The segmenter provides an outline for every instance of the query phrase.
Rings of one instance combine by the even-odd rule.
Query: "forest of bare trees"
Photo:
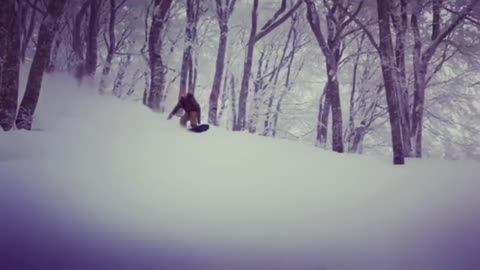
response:
[[[102,95],[141,102],[155,112],[161,114],[175,103],[182,93],[193,93],[201,103],[205,122],[234,131],[245,131],[264,136],[298,140],[340,153],[379,153],[393,155],[393,164],[405,164],[405,158],[437,157],[480,159],[480,55],[480,0],[247,0],[87,0],[75,1],[3,0],[0,11],[0,125],[4,131],[19,129],[31,130],[35,123],[35,112],[41,92],[44,74],[65,73],[75,79],[79,85],[86,85]],[[20,78],[25,78],[25,89],[20,89]]]

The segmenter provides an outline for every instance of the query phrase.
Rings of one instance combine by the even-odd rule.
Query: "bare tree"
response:
[[[197,24],[199,19],[200,1],[198,0],[187,0],[187,5],[186,9],[187,15],[187,23],[185,29],[185,42],[180,75],[180,85],[179,96],[187,92],[193,93],[195,88],[194,83],[195,70],[194,72],[193,56],[192,51],[197,40]]]
[[[296,45],[298,37],[298,33],[296,28],[298,20],[298,13],[291,17],[291,25],[287,35],[287,38],[282,50],[280,58],[280,63],[288,62],[287,80],[286,81],[284,87],[288,87],[290,83],[288,83],[291,66],[292,65],[295,53],[298,49]],[[280,75],[283,65],[282,65],[276,69],[275,72],[273,84],[273,88],[267,103],[267,111],[264,123],[264,128],[263,135],[267,136],[271,133],[275,133],[272,127],[273,123],[272,122],[273,107],[277,92],[277,87]],[[288,52],[289,47],[291,42],[292,50]]]
[[[260,106],[264,97],[266,89],[275,76],[275,72],[269,72],[269,70],[275,46],[274,42],[272,41],[267,44],[263,44],[258,60],[256,76],[254,81],[253,96],[253,109],[250,113],[247,126],[250,133],[255,133],[257,128],[257,124],[260,112]]]
[[[67,24],[62,21],[58,23],[60,24],[58,32],[55,37],[54,42],[54,43],[51,54],[50,53],[50,58],[45,71],[47,73],[52,73],[56,71],[57,71],[57,65],[59,65],[59,59],[58,61],[61,46],[62,44],[63,38],[62,40],[61,34],[63,30],[66,26]]]
[[[22,22],[22,28],[21,51],[21,58],[22,62],[25,62],[26,57],[26,53],[31,39],[33,35],[37,21],[37,13],[38,15],[37,9],[29,6],[30,4],[24,4],[25,6],[25,12],[22,12],[22,20],[26,20]],[[34,0],[32,4],[32,5],[36,7],[38,3],[38,0]],[[27,26],[26,19],[30,17],[29,22]]]
[[[120,61],[117,74],[115,78],[112,92],[113,92],[114,96],[118,97],[119,98],[123,95],[122,90],[123,80],[125,76],[126,71],[129,65],[131,64],[132,60],[132,55],[129,53],[127,53],[126,57],[122,57]]]
[[[455,29],[467,16],[480,1],[476,0],[471,0],[458,14],[448,26],[441,27],[441,0],[435,0],[431,2],[433,18],[430,43],[424,46],[422,42],[418,19],[421,9],[421,3],[416,2],[411,17],[411,25],[414,37],[414,52],[413,57],[415,86],[411,120],[411,142],[412,148],[416,157],[422,157],[422,142],[423,118],[425,103],[425,92],[428,82],[428,68],[433,57],[439,46]]]
[[[377,0],[377,7],[379,23],[379,42],[378,46],[380,54],[382,70],[388,107],[389,117],[391,128],[391,132],[393,152],[393,163],[397,165],[401,165],[405,163],[404,159],[402,139],[401,128],[400,114],[398,102],[398,98],[396,94],[395,77],[395,66],[394,51],[390,26],[390,18],[392,10],[389,1]]]
[[[272,137],[275,137],[277,133],[278,125],[282,110],[283,103],[287,95],[291,92],[293,87],[293,83],[297,78],[303,69],[305,58],[302,58],[297,65],[296,70],[294,70],[294,65],[293,65],[296,55],[299,51],[307,42],[302,42],[300,39],[300,34],[297,28],[301,28],[297,24],[298,17],[297,19],[294,15],[292,18],[292,31],[291,46],[291,50],[286,56],[285,60],[287,61],[286,66],[286,72],[283,85],[283,89],[280,94],[276,103],[271,119],[269,119],[270,113],[267,114],[267,118],[265,122],[266,129],[264,134],[268,135],[268,131]],[[269,111],[272,109],[269,100]],[[273,98],[274,100],[273,94],[276,92],[273,92],[271,98],[273,102]],[[276,85],[274,81],[274,86]]]
[[[0,10],[0,125],[4,131],[10,130],[14,127],[17,104],[19,81],[19,69],[20,65],[19,61],[20,51],[20,31],[18,21],[18,10],[15,5],[15,0],[8,0],[3,2],[2,7]]]
[[[165,71],[164,62],[162,58],[162,32],[164,29],[168,12],[173,0],[155,0],[152,23],[150,29],[148,43],[149,58],[151,77],[150,89],[147,101],[147,106],[153,110],[159,112],[165,85]]]
[[[220,109],[218,112],[217,123],[220,123],[227,108],[227,103],[229,99],[232,99],[229,97],[228,86],[228,80],[229,76],[228,73],[228,69],[225,73],[226,73],[223,77],[223,81],[220,101],[221,105],[220,104]]]
[[[387,112],[380,100],[383,98],[384,85],[378,82],[378,75],[380,67],[377,53],[372,51],[365,41],[365,35],[363,32],[358,39],[357,49],[356,53],[352,56],[354,59],[352,71],[352,86],[349,103],[349,116],[348,125],[345,131],[345,141],[348,152],[353,153],[361,153],[364,138],[372,128],[373,123],[380,118],[383,118]]]
[[[293,64],[299,51],[304,45],[308,44],[308,41],[303,41],[299,25],[300,16],[299,12],[295,12],[291,17],[291,22],[286,39],[283,39],[281,33],[273,37],[270,42],[264,43],[258,60],[256,76],[254,83],[253,100],[253,108],[249,116],[248,125],[249,132],[254,133],[257,131],[259,120],[263,120],[263,126],[262,135],[266,136],[270,134],[275,134],[274,125],[275,121],[278,121],[279,111],[275,105],[275,103],[283,99],[286,94],[292,87],[295,76],[292,75]],[[265,109],[263,105],[267,105]]]
[[[38,102],[44,72],[49,61],[53,41],[59,26],[58,21],[63,12],[66,0],[50,0],[47,7],[46,14],[40,26],[37,43],[37,47],[33,61],[30,70],[26,87],[26,90],[19,108],[19,111],[16,120],[16,125],[18,129],[22,129],[31,130],[32,126],[34,112]]]
[[[339,85],[338,79],[339,65],[344,48],[343,42],[346,37],[358,30],[348,27],[353,23],[353,19],[357,16],[361,9],[364,1],[353,1],[349,0],[343,1],[323,1],[327,12],[326,18],[327,28],[326,36],[322,31],[319,15],[314,0],[306,0],[307,6],[307,16],[310,26],[325,57],[327,82],[324,88],[324,93],[320,102],[317,130],[317,143],[321,146],[325,146],[327,139],[327,128],[329,115],[329,111],[332,110],[332,150],[338,152],[343,152],[343,125]],[[351,16],[346,15],[350,6],[354,9]],[[359,3],[355,7],[355,2]]]
[[[231,103],[232,123],[232,130],[234,130],[238,116],[236,106],[237,102],[236,101],[236,97],[237,95],[235,85],[236,87],[236,82],[235,78],[233,74],[231,74],[230,79],[230,92],[231,100],[230,105]]]
[[[458,45],[450,39],[450,35],[459,24],[466,19],[471,21],[471,11],[480,1],[471,1],[467,4],[463,3],[459,11],[454,11],[443,5],[441,1],[431,1],[423,3],[416,1],[390,0],[386,3],[395,29],[395,61],[391,63],[394,67],[394,83],[400,116],[403,151],[405,156],[412,156],[421,157],[422,147],[423,112],[425,108],[425,90],[433,76],[442,68],[443,64],[451,58],[458,49]],[[408,17],[407,11],[411,12],[410,24],[413,35],[413,64],[414,90],[410,92],[407,86],[405,67],[405,50],[406,44],[405,33],[407,29]],[[441,16],[442,8],[455,15],[449,17],[450,21],[442,30]],[[428,25],[419,23],[419,19],[424,17],[424,12],[432,14],[432,23]],[[424,45],[424,38],[428,32],[428,27],[431,27],[431,35],[428,44]],[[356,22],[365,30],[370,40],[374,41],[372,36],[365,27],[357,20]],[[442,43],[444,48],[438,58],[433,57]],[[454,46],[455,50],[448,55],[449,46]],[[428,73],[430,66],[433,71]],[[426,10],[431,6],[431,11]]]
[[[87,43],[86,53],[85,60],[85,71],[86,75],[92,78],[94,77],[96,71],[98,54],[98,46],[97,39],[99,31],[99,24],[100,10],[101,0],[90,0],[90,8],[88,28]]]
[[[73,68],[74,68],[73,72],[75,77],[78,81],[82,80],[85,73],[85,39],[83,33],[83,22],[85,17],[87,13],[90,2],[90,0],[86,0],[81,6],[79,10],[75,15],[73,24],[72,35],[73,35],[72,40],[72,46],[74,59],[73,60]]]
[[[225,58],[227,47],[228,32],[229,30],[228,24],[231,13],[232,14],[236,1],[237,0],[216,0],[216,15],[220,30],[220,35],[218,49],[217,51],[216,68],[212,88],[209,99],[209,105],[208,122],[214,125],[218,125],[217,112],[218,102],[221,86],[221,82],[223,77]]]
[[[259,2],[258,0],[254,0],[251,15],[251,29],[246,51],[239,99],[238,117],[234,126],[234,131],[241,131],[245,129],[246,125],[247,107],[248,91],[253,61],[253,55],[255,44],[264,37],[288,19],[300,6],[303,2],[303,0],[299,0],[288,9],[286,9],[286,4],[287,0],[282,0],[282,4],[280,8],[270,20],[261,27],[260,31],[257,31],[258,15],[257,13]]]
[[[406,58],[406,36],[408,27],[407,0],[392,0],[391,17],[395,32],[395,65],[397,94],[399,101],[400,118],[402,131],[402,140],[405,157],[409,157],[412,155],[411,150],[411,140],[410,142],[411,134],[411,121],[409,111],[409,92],[407,79]]]
[[[107,49],[107,54],[104,66],[102,72],[102,76],[100,81],[99,90],[99,94],[105,94],[106,82],[107,77],[110,73],[112,63],[114,55],[122,45],[126,38],[132,31],[127,27],[121,32],[121,36],[118,41],[115,32],[115,28],[117,21],[117,14],[118,10],[124,6],[126,0],[122,0],[118,5],[116,0],[110,0],[109,10],[108,33],[104,37]]]

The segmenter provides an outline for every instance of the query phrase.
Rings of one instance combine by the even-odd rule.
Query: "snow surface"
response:
[[[338,154],[293,142],[231,132],[212,127],[208,132],[200,134],[185,132],[176,120],[166,121],[166,115],[152,113],[144,106],[110,97],[99,97],[91,90],[78,88],[74,82],[60,75],[46,76],[35,121],[35,132],[18,131],[0,134],[0,269],[149,269],[466,269],[480,269],[480,178],[480,163],[472,161],[410,160],[406,166],[393,166],[389,158],[369,156]]]

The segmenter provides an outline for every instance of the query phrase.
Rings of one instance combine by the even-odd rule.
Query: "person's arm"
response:
[[[174,116],[173,115],[177,113],[181,106],[181,100],[179,100],[177,104],[169,115],[168,118],[169,119],[170,119]]]

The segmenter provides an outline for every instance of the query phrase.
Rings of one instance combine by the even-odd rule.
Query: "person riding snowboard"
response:
[[[177,104],[169,115],[167,120],[169,120],[177,113],[179,109],[183,109],[185,111],[184,115],[180,119],[180,124],[184,127],[186,127],[188,121],[190,121],[190,126],[195,127],[200,124],[201,114],[201,110],[199,105],[192,93],[185,93],[181,95],[181,96]]]

